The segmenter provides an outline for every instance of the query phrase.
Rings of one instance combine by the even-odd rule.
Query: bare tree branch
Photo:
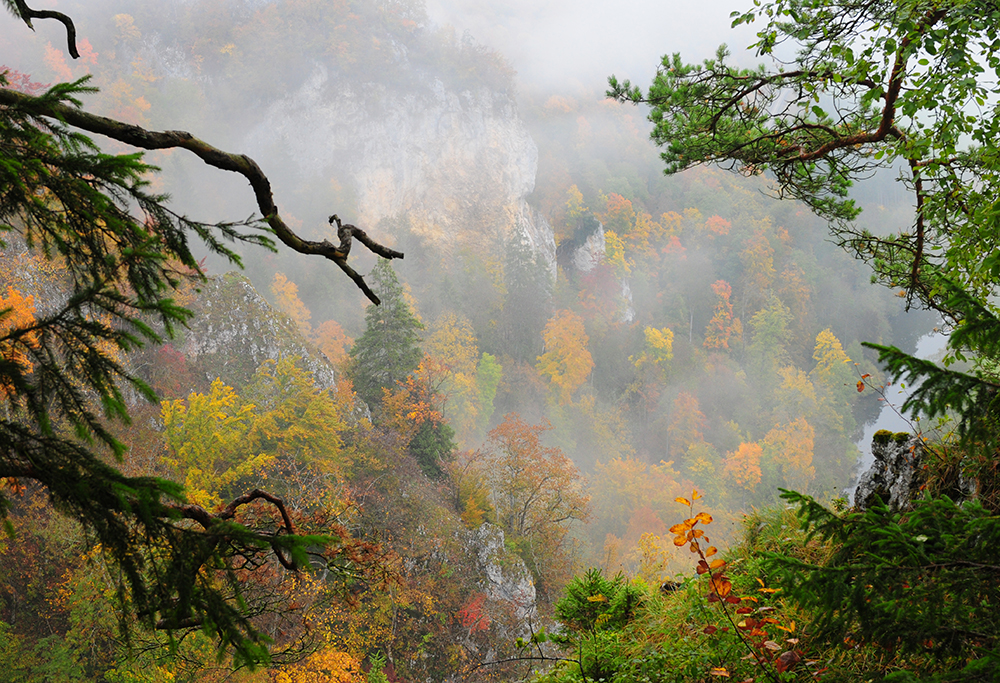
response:
[[[10,89],[0,88],[0,105],[19,106],[37,116],[55,119],[89,132],[99,134],[124,143],[147,150],[182,148],[192,152],[208,165],[243,175],[249,182],[254,192],[259,210],[275,234],[286,246],[302,254],[323,256],[337,264],[355,283],[373,303],[380,304],[379,298],[367,285],[362,276],[347,264],[347,253],[326,240],[318,242],[303,239],[288,227],[281,218],[274,200],[269,180],[255,161],[246,155],[224,152],[184,131],[150,131],[134,125],[86,112],[74,106],[33,97]],[[337,222],[342,245],[346,229],[364,245],[378,255],[388,259],[397,258],[402,259],[404,255],[373,240],[363,230],[348,224],[341,226],[339,218],[332,216]],[[345,243],[349,252],[350,239]]]
[[[35,10],[27,6],[25,0],[14,0],[18,12],[21,18],[30,29],[34,30],[31,19],[35,18],[44,19],[55,19],[61,22],[65,26],[67,34],[68,51],[74,59],[78,59],[80,55],[77,49],[76,42],[76,29],[72,19],[68,16],[60,12],[51,10]]]

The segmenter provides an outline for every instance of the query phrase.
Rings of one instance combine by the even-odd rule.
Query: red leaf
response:
[[[801,653],[797,650],[791,650],[783,653],[776,658],[774,665],[777,672],[780,673],[791,670],[802,658]]]

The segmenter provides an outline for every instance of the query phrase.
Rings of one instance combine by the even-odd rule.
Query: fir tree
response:
[[[276,562],[293,571],[318,562],[344,576],[346,539],[320,535],[298,535],[283,500],[260,489],[240,496],[214,512],[188,502],[180,485],[160,478],[127,476],[114,467],[127,448],[115,435],[115,426],[129,423],[126,396],[129,392],[156,401],[154,391],[129,368],[126,353],[147,344],[162,342],[191,316],[173,300],[177,289],[187,278],[204,279],[188,243],[192,236],[237,266],[241,260],[226,240],[275,248],[269,232],[292,250],[330,258],[367,293],[367,284],[345,263],[353,237],[371,248],[374,243],[363,232],[336,219],[341,245],[303,241],[280,219],[266,176],[249,157],[223,152],[182,131],[156,132],[85,112],[78,97],[94,90],[79,82],[58,85],[39,95],[11,89],[0,72],[0,246],[17,243],[64,270],[67,294],[62,301],[47,301],[43,311],[35,311],[31,298],[10,290],[0,303],[0,482],[0,518],[12,507],[11,492],[27,484],[43,487],[57,510],[78,521],[115,570],[122,628],[126,637],[135,624],[170,632],[199,629],[216,638],[220,650],[232,653],[234,665],[252,665],[268,660],[271,639],[253,623],[254,601],[246,594],[240,572]],[[150,192],[147,177],[158,169],[144,162],[140,154],[107,155],[77,128],[145,149],[186,148],[211,166],[240,173],[250,180],[263,219],[208,225],[177,214],[166,205],[166,197]],[[77,58],[73,20],[60,12],[32,10],[24,2],[4,0],[2,5],[31,27],[31,19],[58,19],[66,28],[70,54]],[[235,522],[239,509],[258,500],[273,506],[278,522],[249,527]],[[390,252],[375,244],[374,250],[388,257]]]
[[[369,306],[366,313],[366,330],[350,350],[351,360],[347,373],[360,397],[371,406],[376,406],[382,401],[383,389],[390,389],[417,369],[423,357],[419,344],[421,340],[418,332],[424,328],[421,322],[416,318],[404,297],[403,289],[390,265],[385,261],[380,261],[371,273],[372,287],[381,300],[381,304]]]

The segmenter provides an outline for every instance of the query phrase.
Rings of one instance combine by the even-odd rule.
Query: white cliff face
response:
[[[551,227],[525,201],[534,188],[538,150],[518,115],[512,98],[484,87],[458,92],[446,89],[440,79],[391,90],[380,84],[357,84],[331,79],[325,66],[316,66],[309,80],[293,94],[272,104],[245,144],[251,157],[277,144],[285,148],[305,177],[340,175],[347,169],[358,201],[358,224],[374,228],[382,219],[406,216],[414,232],[445,253],[461,246],[485,247],[484,239],[497,244],[515,239],[528,244],[555,269],[555,243]]]
[[[529,571],[523,561],[505,547],[505,536],[502,529],[490,523],[485,523],[468,533],[470,551],[475,554],[480,569],[485,579],[483,587],[491,600],[511,607],[517,624],[521,630],[527,630],[528,626],[536,617],[536,590]]]
[[[573,252],[572,263],[575,269],[581,273],[586,273],[591,271],[604,258],[606,251],[606,239],[604,230],[602,224],[598,223],[596,231],[586,238],[584,243]]]

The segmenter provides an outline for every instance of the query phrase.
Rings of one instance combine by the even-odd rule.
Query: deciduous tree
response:
[[[739,318],[733,318],[733,306],[730,300],[732,289],[729,283],[724,280],[718,280],[710,286],[717,298],[713,315],[705,330],[705,338],[703,344],[704,348],[730,350],[730,344],[738,341],[742,334],[742,326]]]
[[[220,648],[233,650],[238,663],[252,664],[267,658],[267,637],[248,619],[234,565],[262,562],[268,555],[293,570],[308,565],[306,547],[338,547],[334,536],[298,535],[281,499],[261,490],[242,495],[214,513],[185,500],[181,486],[154,477],[128,477],[109,464],[125,452],[113,426],[128,422],[126,391],[155,401],[155,394],[122,360],[122,354],[167,337],[190,316],[173,298],[185,278],[203,276],[191,249],[191,237],[237,266],[241,259],[225,240],[274,247],[270,234],[291,250],[333,260],[373,301],[378,299],[346,261],[355,238],[387,259],[403,255],[378,245],[365,232],[334,217],[340,244],[303,240],[281,218],[266,175],[250,157],[225,152],[183,131],[158,132],[86,112],[80,99],[93,91],[81,82],[58,85],[39,95],[13,89],[0,77],[0,220],[7,231],[47,259],[60,259],[69,288],[64,299],[53,302],[29,330],[8,328],[5,337],[29,362],[3,362],[4,408],[0,424],[0,476],[32,480],[44,487],[58,508],[85,525],[91,537],[116,565],[125,627],[138,623],[171,631],[196,628],[216,637]],[[207,224],[180,215],[168,208],[165,196],[150,192],[148,177],[157,170],[136,154],[108,155],[83,134],[99,134],[135,149],[186,149],[211,166],[245,176],[262,219]],[[4,0],[3,6],[26,23],[54,19],[64,24],[70,55],[79,57],[72,18],[52,10],[36,11],[20,0]],[[233,521],[244,506],[267,502],[282,518],[282,523],[245,526]],[[7,509],[7,495],[0,491],[0,511]]]
[[[572,522],[586,520],[589,515],[589,497],[582,490],[582,475],[560,449],[542,446],[541,437],[549,426],[527,424],[517,414],[507,414],[502,423],[490,431],[480,457],[484,470],[483,474],[497,522],[514,542],[521,541],[526,561],[535,566],[538,577],[548,582],[565,567],[561,567],[568,532]]]
[[[585,330],[583,319],[571,311],[563,309],[547,322],[543,334],[545,345],[545,352],[537,358],[537,368],[540,375],[548,378],[560,403],[564,404],[569,402],[576,391],[586,380],[595,364],[587,347],[589,338]]]

